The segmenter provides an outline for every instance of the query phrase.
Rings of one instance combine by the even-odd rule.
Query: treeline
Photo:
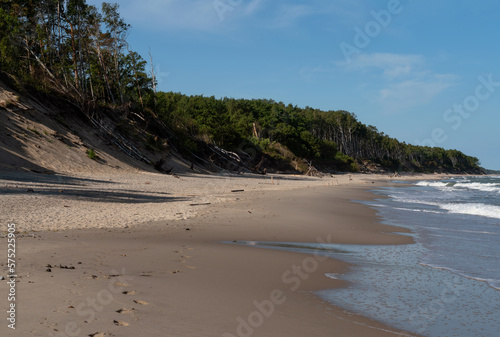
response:
[[[70,95],[83,105],[92,102],[109,102],[117,104],[124,104],[130,101],[140,101],[141,91],[151,87],[152,83],[145,70],[146,63],[139,54],[130,50],[127,41],[127,37],[130,27],[120,16],[117,4],[103,3],[101,9],[87,4],[85,0],[0,0],[0,66],[3,71],[16,75],[24,81],[40,89],[55,89],[66,95]]]
[[[415,146],[403,143],[380,132],[373,126],[367,126],[357,120],[355,115],[346,111],[323,111],[309,107],[303,108],[269,100],[256,99],[251,100],[182,95],[178,93],[157,93],[153,66],[148,73],[144,59],[128,47],[127,38],[130,27],[120,16],[117,4],[103,3],[100,9],[87,4],[85,0],[0,0],[0,68],[39,90],[55,92],[78,104],[81,109],[88,110],[102,107],[127,108],[130,113],[124,115],[137,119],[130,123],[142,128],[139,133],[145,135],[152,148],[162,149],[153,145],[166,139],[184,154],[212,160],[211,150],[225,155],[224,149],[231,151],[251,165],[261,166],[266,158],[303,172],[311,171],[312,166],[327,170],[355,171],[364,169],[367,163],[377,164],[388,170],[398,171],[481,173],[478,159],[453,150]]]
[[[303,108],[271,100],[253,99],[255,100],[191,96],[171,92],[158,94],[154,106],[158,114],[164,121],[196,138],[236,151],[249,141],[261,151],[278,157],[283,155],[283,146],[296,156],[310,161],[323,168],[357,171],[365,161],[378,164],[391,171],[444,172],[462,173],[467,172],[481,173],[479,159],[465,155],[460,151],[409,145],[378,131],[376,127],[362,124],[353,113],[345,111],[324,111],[308,107]]]

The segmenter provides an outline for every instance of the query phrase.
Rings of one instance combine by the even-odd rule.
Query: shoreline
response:
[[[195,217],[179,220],[149,222],[134,226],[111,226],[106,228],[72,229],[57,228],[52,230],[27,232],[19,237],[20,274],[18,285],[24,295],[19,301],[19,317],[25,318],[18,328],[35,336],[46,336],[73,328],[83,336],[99,332],[121,335],[159,335],[160,328],[186,321],[185,325],[172,329],[171,336],[194,336],[203,331],[209,336],[241,336],[252,330],[250,335],[301,336],[312,333],[316,336],[395,336],[414,336],[356,314],[351,314],[320,299],[314,291],[346,286],[345,281],[328,278],[324,274],[349,272],[349,264],[333,259],[325,260],[306,254],[223,244],[223,241],[249,241],[322,242],[362,244],[406,244],[414,241],[408,236],[394,234],[408,231],[402,228],[381,224],[374,209],[351,201],[378,197],[368,191],[389,182],[389,177],[360,175],[354,179],[350,176],[337,176],[330,179],[298,179],[303,186],[285,184],[252,189],[236,193],[238,197],[215,193],[211,196],[201,196],[217,202],[199,209]],[[97,298],[103,306],[96,308],[85,302],[85,298]],[[432,175],[412,177],[418,180],[437,178]],[[41,312],[45,313],[40,323],[34,320]],[[224,303],[224,308],[213,309],[215,303]],[[338,184],[339,178],[347,178],[344,185]],[[122,293],[132,287],[132,296]],[[240,186],[232,182],[223,188]],[[101,295],[111,293],[109,301]],[[56,297],[46,297],[47,293],[60,295]],[[43,334],[32,334],[42,328]],[[67,266],[76,268],[71,271],[65,270]],[[2,311],[6,301],[0,305]]]
[[[313,291],[345,286],[345,282],[328,278],[324,274],[349,272],[349,265],[336,260],[314,260],[311,255],[223,244],[219,242],[239,240],[302,242],[331,241],[337,243],[368,244],[403,244],[412,242],[411,237],[394,234],[408,230],[379,223],[375,210],[350,200],[376,197],[367,190],[386,182],[373,183],[370,178],[365,182],[348,182],[351,186],[331,186],[332,181],[321,180],[317,187],[269,190],[255,189],[199,210],[196,217],[184,220],[151,222],[129,227],[34,232],[34,237],[19,238],[21,271],[18,285],[24,295],[19,300],[19,316],[24,318],[18,329],[31,333],[42,328],[44,333],[39,336],[75,329],[83,336],[99,332],[130,336],[137,334],[149,336],[163,335],[159,331],[166,331],[169,336],[196,336],[202,332],[208,336],[232,336],[247,335],[300,336],[308,335],[321,336],[414,336],[361,316],[350,314],[321,300]],[[103,300],[100,310],[93,310],[85,298]],[[74,266],[75,270],[53,267],[51,272],[46,272],[47,266]],[[34,318],[43,311],[45,317],[38,323]],[[102,294],[112,293],[109,302]],[[302,273],[295,267],[303,267]],[[51,308],[50,313],[42,308]]]

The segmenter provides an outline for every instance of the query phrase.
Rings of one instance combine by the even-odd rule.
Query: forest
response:
[[[189,160],[213,164],[213,167],[238,170],[245,167],[263,174],[267,169],[277,171],[313,172],[367,171],[374,167],[383,172],[392,171],[471,173],[483,173],[478,159],[464,154],[460,151],[410,145],[399,141],[358,120],[357,116],[347,111],[324,111],[308,107],[303,108],[270,99],[241,99],[198,96],[188,96],[181,93],[157,91],[157,84],[152,55],[148,55],[149,63],[139,54],[130,49],[127,39],[131,26],[120,16],[118,4],[103,3],[101,9],[88,5],[85,0],[0,0],[0,71],[23,89],[71,102],[85,116],[100,114],[115,115],[116,131],[125,134],[138,133],[151,151],[161,152],[165,150],[160,144],[167,143]]]

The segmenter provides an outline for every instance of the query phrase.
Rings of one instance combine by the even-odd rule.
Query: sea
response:
[[[320,249],[327,255],[353,264],[348,272],[340,275],[328,273],[327,277],[348,281],[346,288],[321,290],[317,295],[348,312],[362,315],[416,335],[438,337],[500,337],[500,176],[479,176],[475,177],[456,177],[438,181],[398,182],[372,191],[379,197],[370,201],[357,201],[375,209],[384,223],[410,229],[415,244],[380,246],[306,243],[256,243],[262,247],[271,246],[291,250],[313,253]]]

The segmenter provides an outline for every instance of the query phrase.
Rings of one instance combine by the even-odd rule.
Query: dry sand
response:
[[[251,176],[170,176],[147,173],[134,173],[118,175],[68,176],[11,172],[2,174],[0,206],[2,227],[12,222],[18,225],[17,265],[16,331],[8,329],[5,317],[0,328],[0,336],[329,336],[387,336],[410,335],[325,303],[313,295],[311,291],[344,286],[341,281],[327,278],[324,274],[348,271],[349,265],[331,259],[325,260],[302,254],[220,243],[238,240],[353,243],[364,244],[396,244],[411,243],[411,238],[393,233],[402,229],[379,224],[374,211],[350,200],[372,198],[366,190],[374,183],[385,185],[380,176],[356,175],[335,176],[326,178]],[[0,310],[6,318],[8,285],[4,280],[0,285]],[[6,275],[7,267],[3,262],[0,274]],[[6,238],[1,238],[2,247],[6,247]]]
[[[66,229],[126,227],[153,221],[181,220],[191,218],[211,205],[227,201],[236,201],[251,191],[285,191],[300,188],[320,186],[347,186],[357,184],[370,184],[374,181],[388,181],[394,178],[389,175],[373,175],[353,174],[326,176],[322,178],[293,175],[213,174],[189,174],[169,175],[140,171],[109,171],[90,174],[84,174],[76,172],[56,174],[42,174],[30,172],[0,172],[0,223],[15,222],[19,231],[59,230]],[[406,177],[399,177],[396,179],[424,179],[424,176],[413,175]],[[233,191],[244,190],[244,194]]]

